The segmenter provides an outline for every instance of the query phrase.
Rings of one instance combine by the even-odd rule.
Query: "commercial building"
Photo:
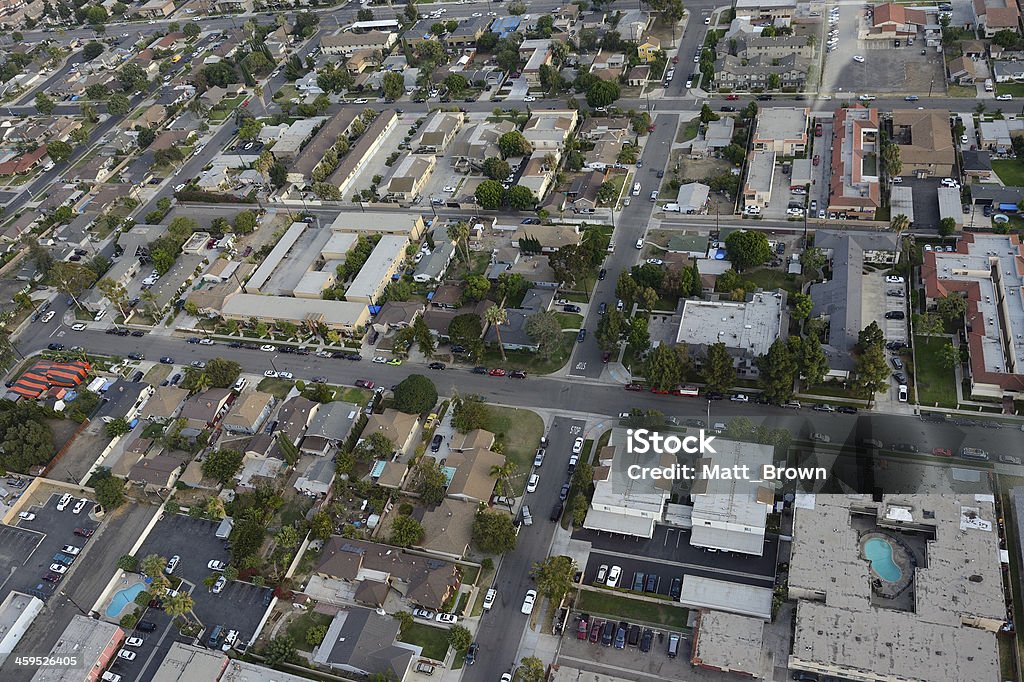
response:
[[[793,542],[788,585],[790,598],[798,600],[792,651],[788,663],[790,669],[857,680],[932,682],[1000,679],[999,650],[996,634],[1008,618],[1000,564],[999,520],[992,495],[943,492],[932,494],[796,494],[793,521]]]
[[[365,303],[356,302],[307,299],[239,293],[227,298],[221,313],[225,319],[243,321],[253,318],[271,324],[281,321],[286,321],[302,326],[316,322],[324,325],[329,329],[348,334],[354,333],[369,321],[369,310]]]
[[[955,252],[925,252],[921,273],[925,288],[926,305],[930,308],[936,305],[939,299],[949,295],[963,295],[967,302],[965,317],[969,355],[967,376],[972,396],[998,399],[1019,397],[1024,394],[1024,276],[1020,265],[1024,254],[1018,235],[977,234],[968,232],[963,234]]]
[[[834,118],[832,148],[832,174],[829,189],[828,210],[855,218],[874,219],[875,211],[881,206],[880,185],[881,166],[878,110],[858,107],[837,109]]]
[[[670,497],[672,485],[670,480],[645,478],[639,479],[629,476],[630,466],[651,467],[672,467],[676,462],[675,456],[668,454],[643,454],[627,452],[627,434],[625,429],[615,428],[612,432],[607,446],[600,450],[598,465],[594,467],[594,479],[595,491],[584,524],[584,528],[613,533],[648,538],[653,537],[655,524],[663,519],[665,506]]]
[[[949,112],[945,110],[924,109],[926,110],[909,109],[892,111],[893,140],[900,149],[901,175],[913,175],[919,177],[947,177],[952,174],[956,160],[956,153],[952,138]]]
[[[75,682],[99,680],[101,674],[110,664],[126,637],[125,632],[118,625],[75,614],[47,655],[54,657],[73,656],[77,658],[79,665],[72,667],[40,667],[32,677],[32,682]],[[37,655],[45,655],[42,651]]]
[[[774,492],[768,484],[758,482],[760,475],[733,480],[723,476],[707,476],[703,474],[717,470],[733,470],[737,466],[746,465],[754,472],[761,471],[764,466],[772,463],[774,446],[728,440],[718,438],[715,442],[715,453],[709,453],[698,459],[696,469],[698,475],[690,489],[692,504],[690,545],[721,551],[759,556],[763,555],[767,515],[774,503]]]
[[[686,343],[691,353],[699,360],[706,356],[708,347],[716,343],[723,343],[735,362],[740,377],[753,378],[759,375],[755,362],[759,356],[766,354],[771,345],[789,325],[784,323],[785,298],[782,292],[766,292],[758,290],[744,302],[724,301],[709,301],[694,299],[685,301],[676,340],[677,344]]]
[[[12,590],[0,605],[0,666],[4,663],[45,605],[41,599],[33,596]]]
[[[346,300],[375,304],[386,286],[391,282],[392,275],[397,272],[404,261],[406,247],[410,244],[407,236],[383,235],[356,276],[346,290],[345,294]]]
[[[225,670],[230,659],[226,654],[216,649],[212,650],[198,646],[185,644],[181,642],[172,642],[169,649],[152,678],[153,682],[184,682],[194,680],[212,680],[225,679],[220,676]]]
[[[752,149],[756,151],[769,151],[788,156],[793,156],[806,151],[809,140],[808,130],[808,119],[810,110],[806,108],[780,108],[761,109],[758,114],[752,140]]]

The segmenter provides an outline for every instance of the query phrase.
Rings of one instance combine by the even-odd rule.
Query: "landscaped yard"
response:
[[[510,370],[522,369],[531,374],[545,374],[553,372],[561,368],[569,359],[576,337],[576,332],[566,332],[563,336],[562,346],[546,359],[535,353],[528,351],[505,351],[506,359],[502,359],[500,351],[496,348],[488,347],[484,353],[482,364],[495,367],[500,367]]]
[[[257,386],[257,390],[274,395],[280,400],[284,399],[287,394],[294,385],[295,381],[276,378],[264,378]]]
[[[576,330],[580,328],[584,319],[582,315],[574,313],[554,313],[560,322],[563,330]]]
[[[231,114],[245,99],[248,96],[244,93],[233,98],[225,98],[212,109],[210,111],[208,116],[211,121],[222,121],[228,118]]]
[[[676,629],[685,628],[687,623],[687,609],[672,605],[675,603],[666,601],[665,605],[632,599],[609,592],[582,591],[576,605],[579,610],[594,614],[653,624],[659,624]]]
[[[317,626],[329,626],[332,619],[329,615],[312,611],[308,611],[291,622],[287,628],[287,634],[291,636],[297,648],[306,651],[312,651],[313,647],[306,640],[307,633],[313,628]]]
[[[957,408],[955,377],[954,370],[943,367],[939,362],[939,353],[941,348],[950,343],[950,339],[943,337],[917,336],[914,340],[916,365],[914,369],[918,392],[918,401],[920,405],[930,407],[936,406],[951,408]]]
[[[484,428],[496,434],[496,437],[503,441],[503,454],[518,465],[519,472],[526,472],[530,470],[535,453],[544,430],[543,420],[534,412],[523,409],[489,406],[489,418]],[[525,477],[521,476],[512,483],[520,493],[525,485]],[[495,380],[518,381],[514,380],[496,378]]]
[[[993,169],[1005,186],[1021,186],[1024,182],[1024,162],[1017,159],[991,159]]]
[[[1009,94],[1015,97],[1024,97],[1024,84],[1018,83],[996,83],[996,95]],[[992,104],[992,109],[994,110],[1003,106],[1003,103],[997,101]],[[974,96],[976,96],[976,91],[974,91]]]
[[[399,641],[417,645],[422,647],[422,655],[427,658],[444,661],[449,647],[447,641],[448,633],[446,629],[431,626],[419,623],[413,623],[405,628],[403,632],[398,636]]]
[[[766,290],[772,290],[781,288],[787,291],[791,294],[799,291],[799,284],[794,277],[780,270],[763,268],[742,273],[742,279],[752,281],[758,286]]]
[[[676,143],[681,143],[686,142],[695,138],[699,128],[700,120],[699,118],[695,118],[681,126],[679,132],[676,137]]]

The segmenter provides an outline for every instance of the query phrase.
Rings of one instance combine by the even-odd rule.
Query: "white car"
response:
[[[214,584],[211,589],[212,593],[217,594],[221,593],[226,585],[227,581],[226,577],[220,576]]]
[[[73,509],[73,513],[77,515],[81,513],[84,509],[88,503],[88,500],[83,498],[78,501],[75,505]]]
[[[866,61],[864,57],[860,55],[855,55],[854,57],[853,55],[853,60],[858,63],[865,63],[865,60]]]
[[[620,566],[614,565],[610,570],[605,584],[609,587],[616,587],[621,576],[622,570]]]
[[[896,275],[888,275],[885,279],[886,283],[891,284],[903,284],[905,280],[904,281],[904,277]]]
[[[711,21],[711,19],[710,17],[706,17],[704,20],[704,25],[710,25]]]
[[[449,193],[455,193],[456,191],[456,187],[452,186],[445,186],[443,189],[444,192]]]
[[[144,641],[142,638],[136,637],[129,637],[125,642],[125,646],[130,647],[138,647],[142,645]]]
[[[687,79],[685,86],[688,89],[693,87],[693,83],[692,79]]]
[[[794,207],[790,207],[792,208],[787,208],[787,214],[793,216],[803,216],[803,209]]]
[[[864,102],[873,101],[877,98],[873,95],[865,94],[863,94],[857,99]]]
[[[74,331],[81,331],[85,329],[86,325],[80,322],[73,325],[72,325],[71,329]]]
[[[18,513],[19,519],[27,521],[35,520],[36,516],[34,513],[23,511]]]
[[[186,186],[186,184],[185,183],[181,183],[177,185],[176,185],[174,189],[175,192],[179,192],[183,190]]]
[[[215,571],[223,571],[226,567],[226,563],[216,560],[211,560],[208,564],[208,569]]]
[[[456,624],[459,618],[453,614],[443,613],[438,613],[436,616],[436,621],[441,623],[450,624]]]
[[[651,258],[646,260],[646,263],[649,264],[656,266],[662,266],[665,262],[661,259],[655,258]]]
[[[474,18],[479,18],[483,16],[483,14],[479,12],[475,12],[470,15]]]
[[[360,98],[355,100],[354,101],[355,104],[364,104],[368,103],[368,100],[364,98]]]
[[[491,588],[487,590],[483,604],[483,610],[488,611],[492,608],[493,605],[496,600],[497,592],[495,588]]]
[[[49,565],[49,570],[55,573],[64,575],[67,572],[68,568],[62,564],[58,563],[53,563]]]
[[[49,323],[55,316],[56,312],[52,310],[45,313],[45,315],[40,319],[44,323]]]
[[[959,189],[960,185],[957,181],[951,178],[943,178],[940,184],[944,187]]]
[[[534,590],[530,590],[526,593],[521,610],[522,613],[527,615],[531,614],[535,604],[537,596],[537,592]]]
[[[581,454],[584,444],[584,439],[581,437],[579,437],[574,440],[573,447],[573,451],[572,449],[573,454]]]
[[[750,401],[747,395],[738,393],[731,396],[730,400],[734,402],[741,402],[745,403]]]
[[[1012,101],[1014,97],[1010,94],[1003,94],[996,96],[995,100],[1000,101]]]
[[[536,491],[538,487],[539,483],[539,475],[535,473],[531,475],[526,488],[526,493],[532,493]]]
[[[635,244],[635,248],[639,250],[642,250],[644,242],[642,238],[638,239]]]
[[[69,494],[65,493],[59,500],[56,507],[58,511],[64,511],[70,502],[74,498]]]
[[[290,372],[284,371],[278,373],[278,377],[280,378],[287,379],[293,379],[294,375]]]
[[[378,364],[385,364],[387,363],[387,359],[381,356],[375,356],[372,360],[373,363]]]
[[[272,370],[266,370],[263,375],[267,378],[276,378],[279,376],[277,371]]]
[[[77,556],[81,552],[81,548],[71,545],[64,545],[61,550],[62,552],[71,556]]]
[[[205,345],[210,346],[215,345],[215,343],[212,339],[208,338],[202,338],[199,342],[198,341],[199,345]]]
[[[117,657],[129,661],[133,661],[136,657],[136,653],[125,649],[122,649],[117,652]]]
[[[174,571],[180,561],[180,555],[173,555],[168,561],[163,571],[170,576]]]
[[[536,98],[533,96],[527,96],[522,100],[525,102],[535,102]]]
[[[898,385],[898,400],[903,403],[908,402],[908,387],[905,385]]]
[[[260,347],[260,351],[267,352],[272,352],[276,350],[277,350],[275,346],[270,344],[266,344],[261,346]]]

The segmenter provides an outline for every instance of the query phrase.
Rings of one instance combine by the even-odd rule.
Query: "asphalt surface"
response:
[[[567,468],[574,438],[582,434],[586,421],[559,417],[554,419],[547,435],[550,441],[544,463],[537,471],[541,475],[538,490],[525,496],[525,504],[529,506],[533,517],[532,526],[521,526],[516,551],[503,557],[493,585],[498,591],[498,600],[494,607],[483,615],[476,636],[481,652],[476,664],[465,669],[462,677],[465,682],[491,682],[499,679],[502,673],[511,670],[518,662],[517,654],[520,642],[520,634],[530,618],[520,611],[526,591],[535,588],[530,573],[533,565],[547,557],[556,524],[548,519],[553,507],[557,504],[560,487],[569,479]],[[539,597],[533,615],[546,612],[548,605]]]

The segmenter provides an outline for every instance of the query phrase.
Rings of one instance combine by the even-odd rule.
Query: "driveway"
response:
[[[940,183],[940,178],[930,178],[920,179],[909,176],[903,179],[902,184],[911,186],[912,192],[914,215],[914,226],[919,227],[934,227],[938,225],[939,219],[939,211],[937,193]]]

